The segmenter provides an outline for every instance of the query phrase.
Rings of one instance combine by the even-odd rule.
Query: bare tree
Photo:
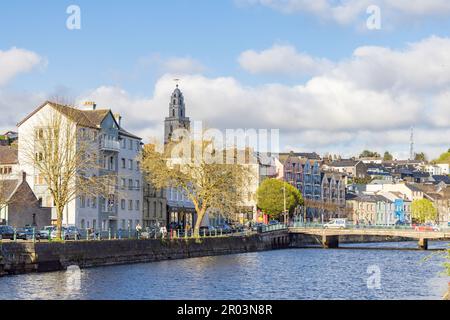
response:
[[[152,184],[157,188],[163,188],[172,187],[182,190],[195,206],[197,217],[194,229],[194,235],[199,237],[199,231],[204,217],[207,212],[219,211],[225,215],[232,215],[241,206],[250,174],[247,166],[236,161],[238,157],[236,151],[231,157],[234,161],[225,161],[226,156],[229,152],[213,150],[212,141],[199,141],[195,142],[187,141],[184,148],[193,152],[188,155],[178,153],[176,145],[167,145],[163,151],[157,151],[156,145],[148,145],[144,148],[142,160],[142,167]],[[209,156],[218,160],[211,162],[211,158],[203,157],[205,151],[210,150]],[[193,150],[200,150],[201,156]]]
[[[97,129],[81,127],[78,123],[79,111],[70,107],[58,105],[60,110],[43,114],[38,114],[39,118],[34,128],[34,134],[28,136],[22,147],[26,163],[34,168],[37,175],[44,181],[53,200],[53,204],[57,215],[57,238],[61,239],[63,215],[64,208],[72,201],[81,196],[106,197],[116,192],[117,180],[114,175],[101,172],[101,161],[99,155],[99,146]]]

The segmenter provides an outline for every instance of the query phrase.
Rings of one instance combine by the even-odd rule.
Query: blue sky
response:
[[[109,103],[110,97],[99,96],[98,88],[114,88],[125,93],[131,104],[141,102],[154,108],[159,99],[158,84],[178,75],[183,79],[187,101],[191,101],[191,116],[202,114],[194,104],[202,105],[199,109],[207,108],[208,101],[203,101],[195,91],[203,89],[185,82],[199,78],[205,81],[205,90],[222,78],[232,79],[238,86],[254,93],[266,94],[265,88],[270,85],[280,86],[288,91],[344,69],[338,66],[330,67],[325,71],[303,74],[301,68],[292,74],[251,70],[239,60],[244,51],[252,50],[256,55],[276,46],[293,48],[296,52],[314,59],[322,59],[334,64],[342,64],[353,59],[353,52],[358,48],[368,46],[391,49],[396,52],[408,51],[408,43],[418,43],[433,36],[446,40],[450,29],[450,10],[439,0],[424,1],[419,13],[407,7],[399,0],[397,7],[388,7],[383,0],[372,1],[381,5],[383,26],[381,30],[370,31],[363,27],[368,15],[361,11],[343,22],[327,18],[328,9],[318,10],[306,7],[301,0],[287,0],[294,5],[286,9],[281,7],[286,1],[230,0],[112,1],[100,0],[54,1],[50,0],[34,1],[19,1],[0,3],[0,51],[6,52],[14,47],[35,53],[41,59],[37,66],[16,75],[0,86],[0,99],[15,98],[17,104],[22,103],[18,96],[29,95],[28,103],[60,92],[77,99],[94,96]],[[305,141],[311,128],[289,126],[284,128],[283,123],[268,122],[263,125],[271,124],[286,132],[285,147],[324,151],[331,146],[342,145],[330,151],[338,152],[342,148],[348,153],[367,145],[369,141],[352,142],[345,134],[365,133],[364,127],[352,130],[334,129],[329,134],[343,134],[342,141],[323,141],[318,143]],[[67,6],[77,4],[81,9],[81,30],[66,29]],[[168,68],[170,59],[187,59],[193,69],[179,71]],[[160,129],[147,130],[142,122],[130,120],[131,128],[149,136]],[[385,128],[386,131],[401,130],[403,135],[411,125],[403,123],[397,127],[393,124]],[[441,146],[430,145],[428,138],[422,147],[434,155]],[[437,93],[429,91],[422,93],[428,99],[431,94],[444,94],[448,88],[444,82]],[[407,141],[392,139],[386,145],[396,149]],[[19,117],[35,106],[20,105]],[[273,108],[275,112],[283,112],[283,106],[276,104],[265,108]],[[429,129],[430,123],[411,123],[419,128]],[[385,91],[376,86],[367,88],[381,95]],[[395,92],[393,100],[398,101],[406,92]],[[0,123],[2,130],[12,125],[11,116],[7,123]],[[217,127],[226,128],[230,123],[217,121]],[[334,8],[336,1],[319,0]],[[254,128],[260,122],[249,119],[249,125]],[[445,130],[445,126],[438,124],[434,129]],[[129,114],[130,119],[139,118],[139,114]],[[150,126],[162,116],[159,112]],[[0,100],[0,106],[6,106],[8,102]],[[304,102],[299,102],[298,109],[302,109]],[[409,94],[416,88],[406,88]],[[384,129],[375,126],[376,133]],[[435,6],[424,4],[435,2]],[[166,88],[170,96],[170,85]],[[121,105],[120,110],[128,109]],[[319,126],[320,131],[327,130]]]

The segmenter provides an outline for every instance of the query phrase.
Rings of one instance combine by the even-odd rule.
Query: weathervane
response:
[[[174,81],[176,84],[177,89],[179,85],[178,84],[181,80],[177,78],[175,78]]]

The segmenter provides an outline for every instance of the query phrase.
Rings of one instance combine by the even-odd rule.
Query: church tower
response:
[[[165,129],[164,142],[165,144],[169,143],[172,137],[174,131],[178,129],[183,129],[190,130],[190,118],[186,117],[185,108],[184,97],[177,84],[176,88],[172,94],[171,99],[169,106],[169,116],[165,120]]]

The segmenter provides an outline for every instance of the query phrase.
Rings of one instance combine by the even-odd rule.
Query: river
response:
[[[0,278],[0,299],[81,299],[85,300],[124,299],[181,299],[227,300],[232,299],[267,300],[284,299],[440,299],[446,290],[449,278],[442,275],[444,258],[440,252],[432,251],[403,250],[415,246],[415,242],[395,244],[364,244],[363,247],[371,247],[376,250],[342,248],[337,250],[309,249],[292,249],[223,256],[198,258],[143,264],[104,267],[81,270],[75,267],[63,272],[20,275]],[[377,250],[383,246],[396,246],[401,250]],[[445,247],[443,243],[435,244],[431,243],[430,248]]]

